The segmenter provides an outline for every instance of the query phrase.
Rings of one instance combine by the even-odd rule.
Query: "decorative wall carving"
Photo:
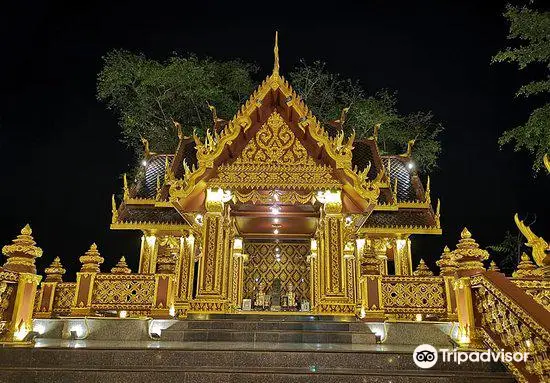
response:
[[[249,256],[249,262],[245,265],[244,288],[244,298],[254,298],[255,294],[255,290],[261,282],[265,286],[265,290],[269,293],[269,289],[274,279],[279,278],[281,281],[281,285],[284,290],[290,281],[294,285],[297,296],[301,299],[305,297],[310,301],[310,273],[307,259],[310,249],[309,243],[300,242],[294,243],[252,242],[245,242],[245,251]],[[280,247],[280,261],[277,261],[275,255],[275,247]]]

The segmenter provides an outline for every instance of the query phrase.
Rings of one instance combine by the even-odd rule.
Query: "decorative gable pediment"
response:
[[[340,188],[341,184],[332,176],[332,167],[325,165],[319,165],[308,153],[306,149],[279,113],[275,111],[269,116],[267,120],[245,146],[239,156],[232,162],[228,164],[221,164],[218,168],[218,175],[207,182],[210,186],[234,189],[238,188],[251,189],[294,189],[311,190],[325,188]]]

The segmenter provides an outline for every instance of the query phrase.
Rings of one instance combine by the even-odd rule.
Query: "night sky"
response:
[[[138,260],[140,232],[110,231],[110,196],[122,188],[120,174],[131,169],[131,152],[120,142],[116,116],[95,99],[96,77],[102,66],[102,56],[113,48],[126,48],[161,60],[174,51],[208,55],[217,59],[241,58],[261,65],[261,77],[271,73],[274,31],[278,28],[282,75],[286,73],[301,59],[326,61],[330,70],[358,80],[371,92],[384,88],[397,89],[402,113],[429,109],[446,128],[438,171],[432,173],[432,199],[441,197],[443,236],[418,236],[413,243],[414,264],[422,257],[432,266],[446,243],[454,248],[464,225],[483,246],[500,242],[506,230],[514,230],[513,213],[538,215],[533,231],[550,239],[550,208],[548,201],[550,177],[542,174],[533,179],[530,159],[526,153],[514,153],[511,146],[500,150],[496,141],[503,131],[525,121],[536,102],[513,98],[518,87],[538,74],[530,70],[520,73],[513,64],[490,65],[491,56],[505,46],[508,27],[501,15],[505,2],[433,2],[371,2],[366,6],[335,4],[323,14],[314,6],[300,6],[298,2],[272,2],[243,4],[245,14],[234,1],[229,8],[202,1],[203,9],[182,8],[186,2],[178,2],[180,8],[149,1],[146,8],[134,2],[47,4],[20,2],[10,10],[4,2],[0,14],[0,142],[1,184],[0,246],[9,243],[28,222],[39,245],[45,250],[38,262],[40,272],[57,255],[70,270],[67,280],[71,280],[79,266],[78,259],[95,240],[105,260],[103,270],[108,270],[124,254],[135,272]]]

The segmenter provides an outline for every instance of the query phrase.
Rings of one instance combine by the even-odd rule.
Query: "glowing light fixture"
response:
[[[279,214],[280,212],[280,208],[276,206],[272,206],[270,209],[272,214]]]
[[[415,165],[414,162],[410,161],[407,165],[408,169],[410,169],[410,170],[414,169]]]
[[[128,313],[127,312],[126,310],[122,310],[120,311],[119,312],[119,318],[127,318]]]
[[[352,224],[353,223],[353,219],[352,216],[348,216],[350,215],[346,216],[345,220],[345,224],[348,226]]]
[[[202,225],[203,223],[203,215],[199,213],[195,217],[195,221],[198,225]]]
[[[142,166],[145,166],[143,167],[147,166],[147,162],[144,158],[141,162]]]
[[[279,230],[278,229],[274,229],[273,232],[273,234],[278,235],[279,234]]]
[[[33,331],[34,331],[41,335],[45,333],[46,330],[44,325],[42,324],[35,324],[33,327]]]
[[[340,190],[336,190],[332,191],[330,190],[327,190],[323,191],[319,191],[316,196],[316,199],[320,202],[324,204],[331,203],[336,203],[341,202],[341,192]]]
[[[275,224],[279,224],[280,223],[280,219],[278,218],[274,218],[273,221]]]
[[[170,316],[175,317],[176,314],[176,310],[174,305],[171,305],[169,310],[169,314]]]
[[[29,332],[25,323],[22,323],[18,330],[17,330],[14,332],[14,336],[17,340],[21,341],[25,338],[28,333]]]
[[[423,317],[422,318],[422,314],[416,314],[415,320],[418,321],[422,321]]]

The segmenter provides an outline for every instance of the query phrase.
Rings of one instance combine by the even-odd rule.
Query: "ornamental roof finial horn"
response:
[[[278,31],[276,31],[275,34],[274,54],[274,62],[273,75],[279,75],[279,58],[278,39]]]

